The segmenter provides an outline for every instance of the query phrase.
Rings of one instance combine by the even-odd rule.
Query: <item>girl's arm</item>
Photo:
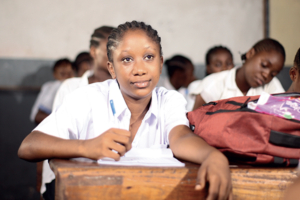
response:
[[[231,199],[231,178],[228,161],[226,157],[219,151],[213,147],[207,144],[203,139],[191,132],[191,131],[187,126],[183,125],[179,125],[172,129],[169,135],[170,147],[172,151],[176,157],[181,159],[201,164],[200,168],[199,168],[196,186],[195,188],[198,190],[205,188],[206,182],[209,182],[209,194],[207,199],[225,199],[229,197],[229,195]]]
[[[201,95],[199,94],[198,96],[197,94],[194,105],[193,110],[195,110],[200,107],[204,104],[206,103],[203,99]]]
[[[129,150],[131,149],[131,133],[125,130],[112,128],[95,138],[87,140],[74,140],[64,139],[52,136],[38,131],[34,131],[27,136],[23,141],[18,151],[18,156],[23,159],[29,161],[33,161],[35,162],[53,158],[69,158],[84,157],[96,160],[100,159],[104,157],[109,157],[118,160]],[[112,150],[119,152],[117,153],[113,152]]]

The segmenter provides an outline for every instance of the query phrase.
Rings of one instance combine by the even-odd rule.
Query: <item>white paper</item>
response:
[[[119,161],[116,161],[110,158],[105,158],[97,160],[99,164],[111,165],[115,165],[136,166],[148,166],[169,167],[183,167],[186,165],[175,158],[173,156],[171,149],[163,148],[132,148],[131,150],[126,153],[123,157],[121,157]]]

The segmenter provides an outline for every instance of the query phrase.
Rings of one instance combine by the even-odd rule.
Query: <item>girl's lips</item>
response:
[[[264,83],[261,79],[257,78],[256,77],[256,81],[259,86],[262,86]]]
[[[138,88],[144,88],[149,86],[150,82],[150,80],[146,80],[148,81],[143,81],[133,82],[134,85]]]

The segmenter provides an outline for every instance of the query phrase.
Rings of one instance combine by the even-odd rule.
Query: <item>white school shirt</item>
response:
[[[39,109],[48,114],[50,114],[52,110],[52,107],[55,95],[62,82],[58,80],[53,80],[55,81],[49,81],[42,85],[41,90],[32,108],[30,116],[30,119],[33,123],[35,120],[36,114],[37,114]]]
[[[235,77],[236,79],[236,72],[239,67],[236,67],[232,69],[212,74],[204,78],[199,89],[201,89],[200,95],[206,103],[213,101],[234,97],[240,96],[244,96],[236,84]],[[277,93],[281,93],[285,92],[279,80],[275,76],[270,83],[254,88],[250,88],[245,96],[250,96],[259,95],[265,92],[270,94]]]
[[[67,79],[61,84],[56,93],[54,100],[51,105],[52,109],[55,110],[58,106],[62,104],[64,97],[68,94],[80,87],[88,85],[88,79],[92,74],[93,76],[93,70],[89,70],[84,73],[82,77],[76,77]],[[51,182],[54,178],[55,180],[55,176],[51,169],[49,165],[48,160],[45,160],[43,163],[42,178],[41,189],[40,191],[42,195],[46,190],[45,184]]]
[[[88,70],[80,77],[78,77],[70,78],[64,81],[59,88],[55,96],[55,98],[53,104],[53,110],[57,108],[60,104],[61,105],[65,96],[70,93],[76,89],[80,87],[85,86],[89,84],[88,79],[89,77],[93,75],[93,71],[92,70]]]
[[[66,139],[89,139],[94,138],[111,128],[121,128],[129,131],[129,127],[131,114],[124,100],[116,81],[111,79],[106,81],[92,84],[79,88],[65,97],[62,105],[52,112],[53,113],[40,123],[34,130],[39,131],[54,136]],[[147,148],[153,146],[160,145],[167,146],[169,142],[168,134],[176,125],[183,125],[190,126],[186,116],[186,100],[177,91],[169,91],[162,87],[153,89],[152,96],[151,105],[140,126],[132,143],[133,147]],[[45,178],[45,183],[51,182],[55,177],[53,173]],[[112,100],[114,105],[115,114],[114,116],[110,101]],[[45,190],[41,190],[42,194]]]

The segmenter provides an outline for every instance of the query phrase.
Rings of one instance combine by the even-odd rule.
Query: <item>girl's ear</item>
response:
[[[298,78],[296,77],[299,76],[298,71],[298,69],[294,66],[290,68],[289,73],[291,80],[294,81]]]
[[[164,60],[162,56],[161,57],[160,70],[160,75],[162,72],[163,66],[163,62]]]
[[[116,79],[116,76],[115,71],[113,65],[114,64],[108,61],[107,63],[107,67],[110,74],[113,79]]]
[[[254,48],[251,48],[246,54],[246,60],[254,56],[255,55],[255,51]]]
[[[93,59],[95,59],[96,55],[96,48],[93,46],[91,46],[90,49],[90,54]]]

